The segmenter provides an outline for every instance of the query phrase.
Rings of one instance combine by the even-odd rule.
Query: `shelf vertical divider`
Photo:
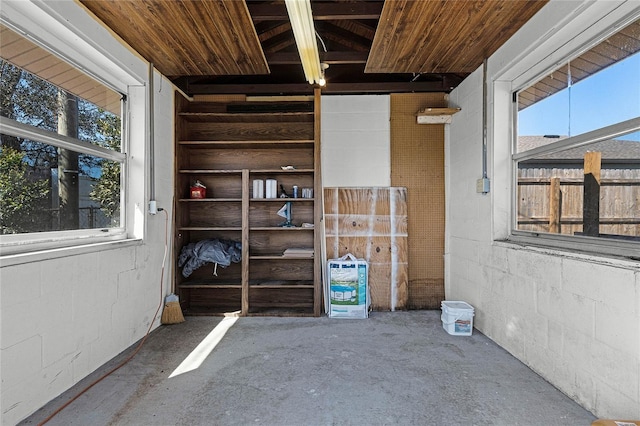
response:
[[[314,197],[315,198],[314,207],[314,287],[313,310],[316,317],[321,315],[323,303],[322,274],[323,257],[321,236],[324,234],[320,232],[324,225],[323,218],[323,192],[322,188],[320,139],[321,125],[320,121],[321,117],[321,92],[319,88],[314,88]]]
[[[242,222],[241,233],[241,291],[241,315],[246,316],[249,311],[249,206],[250,193],[249,176],[249,169],[242,169],[242,202],[241,207],[242,213],[241,224]]]

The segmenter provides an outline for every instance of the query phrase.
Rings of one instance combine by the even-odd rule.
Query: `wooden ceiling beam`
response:
[[[322,93],[329,94],[335,94],[377,93],[381,94],[388,93],[402,93],[425,92],[449,92],[450,88],[446,87],[441,81],[429,81],[427,82],[393,82],[371,83],[329,83],[322,89]]]
[[[286,51],[290,48],[295,50],[295,39],[288,34],[283,33],[262,42],[263,50],[266,56],[282,51]]]
[[[353,31],[353,29],[346,29],[345,26],[355,21],[323,21],[316,23],[316,32],[323,41],[332,42],[336,43],[345,50],[364,51],[369,51],[375,31],[371,30],[371,38],[367,37]],[[328,50],[343,50],[331,43],[327,43]],[[342,27],[339,23],[345,24]]]
[[[351,82],[345,83],[329,83],[321,89],[323,94],[344,94],[367,93],[376,93],[380,94],[389,93],[430,92],[450,92],[452,88],[447,85],[445,81],[429,81],[425,82],[405,82],[355,83]],[[307,94],[313,92],[314,86],[306,83],[297,84],[188,84],[183,90],[190,95],[209,94],[244,94],[248,95],[267,94]]]
[[[356,51],[363,52],[368,52],[370,45],[370,40],[357,40],[361,37],[354,36],[348,37],[350,36],[337,32],[327,32],[320,35],[325,40],[331,41],[340,44],[344,48]],[[364,41],[364,43],[360,41]]]
[[[375,26],[373,27],[365,24],[359,21],[349,20],[337,20],[330,23],[332,25],[369,40],[373,40],[375,33]]]
[[[287,21],[271,27],[265,30],[259,30],[257,26],[256,29],[260,41],[263,42],[269,39],[277,36],[283,34],[288,34],[291,30],[291,24]]]
[[[365,64],[367,60],[368,56],[368,52],[342,51],[333,51],[329,52],[320,52],[321,61],[328,64],[333,65],[356,64]]]
[[[383,2],[379,2],[338,3],[312,2],[312,9],[314,20],[378,20],[382,11]],[[284,3],[271,4],[257,3],[253,3],[249,1],[247,4],[250,14],[254,22],[269,20],[289,20],[288,15]]]
[[[363,64],[367,62],[368,52],[336,51],[332,51],[328,52],[321,52],[320,55],[322,62],[332,65],[357,64]],[[275,53],[266,53],[267,61],[270,65],[285,65],[300,64],[299,54],[296,52],[279,52]]]

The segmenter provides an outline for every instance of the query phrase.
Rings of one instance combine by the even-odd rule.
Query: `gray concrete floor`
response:
[[[239,318],[196,369],[168,378],[203,339],[214,340],[222,317],[188,317],[184,323],[162,327],[152,333],[141,350],[132,361],[91,389],[54,417],[47,425],[432,425],[589,425],[596,418],[475,329],[472,336],[450,336],[443,330],[439,311],[411,311],[407,312],[373,312],[369,319],[290,318],[258,317]],[[96,378],[126,357],[133,348],[114,359],[66,393],[57,398],[22,423],[28,425],[39,423]],[[228,319],[222,325],[234,322]]]

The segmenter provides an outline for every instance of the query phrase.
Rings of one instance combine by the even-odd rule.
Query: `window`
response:
[[[3,247],[27,241],[50,240],[92,235],[109,236],[124,233],[124,172],[126,168],[126,157],[123,152],[123,96],[6,27],[2,26],[2,48],[0,90],[2,94],[0,109],[0,228]]]
[[[621,29],[530,85],[517,92],[517,130],[513,155],[515,179],[513,234],[533,236],[545,239],[545,243],[552,241],[575,241],[623,247],[640,247],[640,78],[640,19]]]

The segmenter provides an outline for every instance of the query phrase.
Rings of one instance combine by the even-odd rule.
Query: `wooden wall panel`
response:
[[[408,295],[407,226],[406,188],[324,188],[326,251],[328,259],[338,258],[350,253],[359,258],[364,258],[369,264],[369,285],[372,310],[393,310],[406,308]]]

